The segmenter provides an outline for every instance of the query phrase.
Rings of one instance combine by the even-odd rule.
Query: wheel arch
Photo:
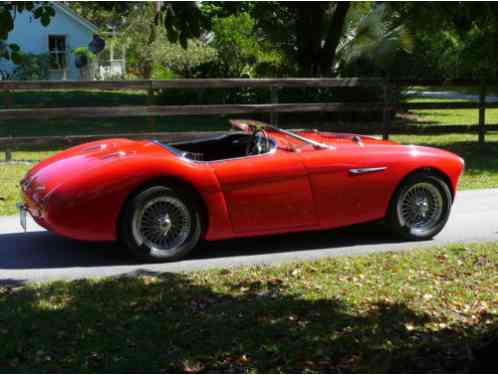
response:
[[[453,188],[453,184],[450,177],[444,172],[440,169],[435,167],[422,167],[414,170],[407,174],[400,182],[396,188],[396,192],[402,184],[409,178],[415,174],[421,173],[425,173],[434,175],[442,179],[446,184],[452,196],[452,199],[454,199],[456,193]]]
[[[397,193],[402,185],[410,178],[414,175],[421,173],[431,174],[440,178],[444,181],[448,188],[451,194],[452,200],[453,200],[455,196],[455,192],[452,185],[450,177],[445,173],[439,169],[434,167],[421,167],[413,170],[406,174],[400,181],[397,185],[392,194],[389,200],[389,204],[386,208],[386,216],[389,210],[392,205]]]
[[[120,208],[115,230],[117,238],[119,239],[119,228],[120,228],[124,210],[129,201],[146,189],[153,186],[166,186],[177,187],[191,196],[200,208],[201,219],[202,227],[201,238],[203,238],[207,230],[209,223],[209,216],[207,204],[199,191],[195,187],[193,184],[180,178],[173,176],[168,176],[159,176],[148,179],[142,182],[129,193]]]

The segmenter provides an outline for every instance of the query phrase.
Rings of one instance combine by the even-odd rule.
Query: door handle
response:
[[[349,169],[349,173],[352,175],[359,175],[363,174],[380,172],[384,171],[388,168],[384,166],[382,167],[375,167],[357,168]]]

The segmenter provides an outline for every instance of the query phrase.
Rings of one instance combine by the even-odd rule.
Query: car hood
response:
[[[403,145],[391,140],[385,140],[373,136],[353,134],[351,133],[339,133],[312,131],[303,131],[298,133],[307,138],[309,138],[325,144],[331,145],[338,148],[356,147],[358,146],[367,148],[370,152],[393,152],[406,151],[412,153],[428,154],[451,155],[458,156],[450,152],[442,149],[432,147],[413,145]]]
[[[51,157],[39,163],[32,168],[21,182],[24,193],[29,190],[47,194],[71,178],[101,167],[108,164],[113,163],[126,158],[135,157],[145,154],[151,155],[160,153],[163,158],[165,154],[173,155],[155,142],[147,141],[136,141],[125,139],[107,139],[84,144],[70,148]]]

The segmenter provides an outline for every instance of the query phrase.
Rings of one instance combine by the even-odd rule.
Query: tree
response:
[[[179,44],[180,39],[170,38],[177,42],[171,43],[168,32],[161,19],[164,9],[158,7],[156,2],[143,2],[135,5],[127,15],[126,23],[121,28],[116,40],[109,41],[117,45],[125,45],[127,49],[127,63],[128,71],[135,76],[145,79],[151,79],[154,72],[165,68],[173,70],[178,74],[185,77],[191,77],[195,66],[211,60],[215,57],[216,52],[198,39],[188,39],[186,46]]]
[[[278,50],[273,48],[269,40],[258,38],[255,33],[255,28],[256,22],[247,11],[223,17],[215,16],[211,19],[212,38],[209,45],[215,49],[218,57],[216,62],[217,66],[216,71],[210,72],[216,76],[229,77],[256,76],[274,73],[279,70],[284,63],[284,57]]]
[[[114,28],[119,32],[123,31],[128,28],[129,17],[134,17],[134,13],[142,11],[145,9],[153,9],[156,11],[147,13],[149,18],[144,20],[144,27],[150,30],[152,26],[164,25],[164,30],[168,38],[171,43],[180,43],[185,49],[187,46],[187,40],[200,37],[203,29],[207,25],[207,21],[200,10],[197,2],[193,1],[186,1],[182,2],[172,1],[150,2],[146,3],[138,2],[104,2],[70,2],[69,4],[73,9],[103,30]]]
[[[250,8],[251,15],[256,19],[258,31],[264,38],[268,38],[276,47],[281,49],[287,56],[290,63],[296,65],[296,74],[308,76],[327,76],[333,74],[333,67],[336,61],[336,51],[343,33],[346,19],[351,3],[347,2],[256,2]]]
[[[197,39],[188,40],[187,48],[183,48],[178,44],[163,40],[159,42],[153,52],[153,56],[156,69],[165,68],[184,78],[197,78],[199,73],[199,67],[210,62],[216,61],[217,52],[214,48],[210,47],[205,43]]]
[[[120,36],[117,41],[111,41],[111,43],[125,43],[128,49],[128,65],[135,75],[145,79],[151,79],[160,47],[160,43],[179,43],[185,50],[189,44],[188,40],[200,37],[205,21],[197,3],[193,1],[182,2],[166,1],[164,2],[103,2],[93,3],[81,2],[69,3],[75,10],[103,29],[112,29]]]
[[[494,76],[498,78],[498,7],[495,3],[481,2],[452,2],[451,6],[441,3],[433,2],[420,4],[403,2],[404,3],[387,3],[388,8],[399,14],[398,22],[406,25],[416,37],[416,42],[424,43],[425,49],[440,54],[452,55],[450,59],[446,59],[435,65],[443,65],[446,70],[453,69],[456,62],[465,74]],[[446,49],[436,49],[438,44],[445,44]],[[432,61],[436,60],[438,56],[432,56]]]
[[[349,24],[349,26],[337,49],[338,71],[344,71],[346,65],[354,63],[359,59],[363,62],[368,61],[373,67],[384,75],[391,75],[396,58],[400,52],[410,53],[413,49],[413,39],[411,33],[406,29],[404,25],[398,25],[392,21],[392,14],[387,12],[385,4],[377,4],[370,7],[367,11],[357,15]]]

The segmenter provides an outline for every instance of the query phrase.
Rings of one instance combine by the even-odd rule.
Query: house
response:
[[[22,52],[32,54],[48,54],[49,58],[49,67],[48,79],[53,80],[79,80],[81,76],[81,71],[75,66],[75,56],[73,50],[80,47],[87,47],[93,36],[98,30],[96,26],[73,11],[70,7],[59,2],[51,2],[55,11],[55,16],[51,18],[50,24],[46,27],[41,24],[39,20],[34,19],[32,13],[28,12],[17,13],[15,19],[14,28],[10,33],[8,39],[8,43],[17,43],[21,48]],[[14,65],[10,62],[10,68],[13,69]]]

